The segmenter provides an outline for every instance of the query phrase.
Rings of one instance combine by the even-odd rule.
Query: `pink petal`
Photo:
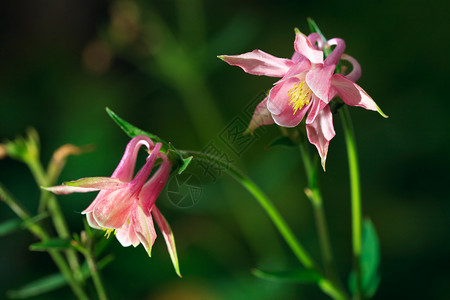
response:
[[[131,139],[127,146],[123,156],[119,164],[115,170],[111,177],[118,179],[122,181],[127,182],[131,181],[134,173],[134,169],[138,152],[141,145],[145,145],[149,150],[152,145],[153,147],[153,142],[148,136],[141,135]]]
[[[182,277],[180,273],[179,265],[176,248],[174,236],[169,224],[162,214],[159,211],[155,205],[152,210],[152,214],[162,233],[164,237],[168,250],[171,259],[175,270],[178,276]]]
[[[290,97],[288,94],[295,84],[301,80],[296,77],[291,77],[276,85],[270,90],[267,102],[267,109],[274,115],[279,115],[288,108],[293,112],[292,107],[289,105]]]
[[[293,109],[291,108],[285,110],[281,113],[278,115],[272,115],[272,117],[275,123],[280,126],[285,127],[296,127],[301,122],[309,108],[310,108],[311,104],[307,105],[306,105],[301,109],[296,112],[294,116],[293,111]]]
[[[308,116],[306,120],[306,124],[310,124],[312,123],[323,108],[328,105],[328,104],[323,101],[322,101],[314,95],[312,97],[311,103],[312,101],[311,108],[309,111]]]
[[[315,95],[327,104],[330,100],[329,96],[331,84],[331,78],[334,72],[335,66],[325,66],[317,65],[316,67],[307,73],[306,78],[306,82]]]
[[[102,227],[98,224],[93,216],[92,212],[88,212],[87,214],[86,212],[86,219],[90,227],[94,228],[95,229],[102,229]]]
[[[321,36],[317,33],[312,33],[308,35],[308,39],[312,45],[314,47],[319,50],[323,49],[323,40]],[[317,42],[317,47],[316,45]]]
[[[128,192],[130,191],[126,188],[121,190],[113,191],[108,191],[103,194],[101,198],[96,198],[95,202],[96,204],[93,209],[93,215],[98,224],[102,227],[110,229],[117,229],[121,228],[128,219],[130,215],[131,210],[133,203],[138,201],[137,195],[133,195]]]
[[[356,82],[361,76],[361,67],[358,61],[349,55],[345,54],[343,54],[341,58],[344,60],[346,60],[352,64],[352,70],[349,74],[345,75],[346,78],[354,82]]]
[[[259,127],[263,125],[269,125],[274,123],[274,121],[269,110],[267,108],[267,101],[268,97],[266,97],[262,102],[258,104],[253,115],[253,116],[247,129],[247,131],[253,134],[254,130]]]
[[[317,149],[321,158],[321,163],[324,170],[325,170],[325,164],[330,140],[336,135],[334,130],[331,111],[328,105],[326,105],[317,116],[314,122],[306,125],[307,133],[309,141],[316,146]]]
[[[128,247],[132,245],[131,238],[130,240],[129,234],[129,230],[130,230],[129,226],[124,225],[124,226],[117,231],[115,235],[120,244],[124,247]]]
[[[332,78],[332,84],[337,93],[342,99],[345,103],[351,106],[359,106],[364,108],[368,110],[377,111],[384,117],[387,117],[376,104],[372,99],[360,86],[343,76],[339,74],[334,74]]]
[[[155,231],[153,222],[152,217],[150,213],[146,214],[138,204],[133,211],[131,216],[134,230],[140,242],[144,247],[149,256],[151,256],[152,247],[157,236]]]
[[[298,63],[301,60],[305,60],[306,58],[297,52],[295,50],[291,58],[291,59],[294,63]]]
[[[279,58],[271,55],[260,50],[254,50],[254,51],[246,53],[239,55],[223,55],[218,57],[226,62],[231,65],[237,66],[243,69],[247,73],[255,75],[263,75],[273,77],[283,77],[289,69],[294,63],[290,59]]]
[[[151,151],[150,155],[148,156],[145,164],[144,165],[136,175],[134,179],[130,182],[129,187],[130,193],[134,193],[140,191],[151,172],[155,161],[159,154],[160,148],[161,150],[162,145],[161,143],[157,143]]]
[[[295,51],[304,56],[312,63],[316,64],[320,64],[323,63],[323,52],[319,50],[318,50],[314,47],[306,36],[300,32],[301,31],[296,30],[296,38],[294,44]]]
[[[280,83],[291,77],[296,76],[297,76],[302,73],[311,69],[311,64],[308,59],[302,58],[296,64],[290,68],[288,72],[286,73],[284,77],[274,84],[275,85]]]
[[[339,38],[334,38],[327,41],[327,44],[331,46],[336,44],[336,46],[333,50],[328,56],[324,62],[324,65],[333,66],[333,72],[342,55],[345,50],[346,44],[345,46],[345,41]]]
[[[149,213],[153,206],[157,198],[161,192],[165,185],[169,176],[171,168],[170,162],[166,155],[162,153],[159,153],[159,157],[163,159],[163,160],[157,171],[152,175],[151,179],[146,182],[140,192],[139,197],[139,202],[144,212]]]
[[[122,246],[127,247],[131,245],[132,245],[136,248],[140,243],[140,241],[138,237],[135,232],[132,220],[131,221],[131,218],[127,220],[127,222],[116,232],[116,237],[121,244]],[[134,206],[137,207],[137,204]],[[135,209],[137,208],[132,208]]]
[[[63,185],[72,187],[85,188],[99,190],[116,190],[125,187],[128,183],[123,182],[117,179],[112,178],[108,177],[88,177],[84,178],[74,181],[64,182]]]
[[[109,193],[111,191],[103,190],[99,192],[96,197],[91,203],[82,213],[82,214],[86,214],[92,212],[97,204],[104,196],[104,195]]]
[[[274,87],[270,91],[267,103],[267,107],[270,112],[275,123],[281,126],[286,127],[294,127],[298,125],[302,120],[308,109],[311,105],[306,105],[294,114],[294,110],[290,104],[290,95],[288,94],[295,84],[301,81],[300,76],[296,76],[288,79],[278,84]]]
[[[100,189],[96,188],[89,188],[77,187],[62,185],[58,186],[48,187],[41,187],[41,188],[49,191],[55,194],[66,195],[64,194],[79,193],[84,193],[88,192],[97,191]]]

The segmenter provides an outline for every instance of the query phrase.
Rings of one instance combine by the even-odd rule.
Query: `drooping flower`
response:
[[[58,194],[67,194],[75,192],[81,192],[100,191],[95,199],[82,213],[86,215],[88,223],[93,228],[105,230],[108,238],[112,231],[121,244],[125,247],[132,245],[136,247],[142,243],[150,257],[152,247],[157,235],[153,223],[154,218],[163,235],[176,272],[181,278],[173,233],[168,223],[156,206],[155,202],[167,181],[171,167],[170,161],[166,155],[160,151],[161,143],[154,144],[149,137],[142,135],[131,139],[119,164],[111,177],[90,177],[64,183],[60,186],[50,187],[46,189]],[[150,153],[144,165],[133,179],[138,151],[143,144]],[[159,167],[148,180],[157,159],[161,160]]]
[[[241,67],[245,72],[256,75],[263,75],[273,77],[282,77],[274,85],[269,94],[257,107],[248,129],[252,131],[259,126],[275,123],[284,127],[296,127],[307,114],[305,122],[309,141],[316,146],[322,161],[322,165],[325,170],[325,164],[329,142],[335,135],[331,111],[328,105],[331,99],[338,94],[346,104],[380,112],[384,116],[379,108],[366,92],[354,82],[358,79],[361,73],[360,67],[356,60],[347,55],[343,54],[345,49],[345,43],[342,39],[334,38],[326,42],[326,47],[335,46],[330,55],[324,60],[322,49],[325,45],[321,37],[316,33],[311,34],[307,37],[296,29],[296,36],[294,44],[295,51],[291,59],[279,58],[258,50],[238,55],[223,55],[218,57],[229,64]],[[349,75],[334,74],[337,64],[341,58],[348,60],[354,66],[352,71]]]

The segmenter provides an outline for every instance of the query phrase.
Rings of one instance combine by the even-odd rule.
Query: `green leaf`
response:
[[[22,222],[20,219],[11,219],[0,224],[0,237],[3,236],[5,236],[21,228]]]
[[[378,272],[380,261],[379,241],[373,223],[369,219],[365,219],[363,227],[362,254],[361,259],[362,281],[363,287],[367,297],[370,297],[374,295],[378,286],[380,280]],[[367,292],[373,291],[371,295]]]
[[[284,271],[270,272],[264,271],[257,269],[253,269],[252,272],[253,275],[259,278],[272,281],[287,282],[311,283],[318,283],[323,277],[317,272],[313,270],[304,269],[300,269]]]
[[[106,110],[108,114],[113,120],[128,136],[132,138],[141,135],[145,135],[151,138],[153,141],[158,142],[162,142],[162,140],[157,137],[157,136],[142,130],[132,125],[115,114],[112,110],[107,107],[106,106]]]
[[[0,224],[0,237],[5,236],[19,229],[22,229],[27,228],[31,226],[37,222],[47,217],[49,213],[43,213],[23,221],[19,219],[12,219],[4,222]]]
[[[316,23],[312,18],[307,18],[307,20],[310,30],[313,34],[314,32],[318,33],[321,36],[324,41],[326,41],[326,39],[324,35],[322,33],[320,29]]]
[[[75,248],[73,244],[71,239],[50,239],[50,240],[42,242],[36,243],[30,245],[30,250],[33,251],[39,251],[58,250],[65,250],[71,248]]]
[[[193,157],[194,156],[190,156],[190,157],[182,159],[182,164],[179,168],[178,173],[179,174],[183,173],[190,163],[192,161]]]
[[[62,287],[67,284],[67,282],[63,275],[59,273],[44,277],[25,285],[17,290],[7,291],[7,297],[13,299],[23,299],[49,292],[58,288]]]
[[[38,215],[32,217],[23,221],[21,225],[22,227],[27,228],[28,228],[36,223],[37,223],[42,220],[48,217],[50,215],[46,212],[45,212]]]
[[[12,290],[7,292],[7,297],[11,299],[23,299],[43,294],[65,286],[67,282],[64,276],[60,273],[56,273],[44,277],[37,280],[29,283],[16,290]],[[98,261],[97,265],[99,269],[102,269],[108,265],[114,258],[110,255]],[[88,279],[91,275],[88,266],[85,262],[81,267],[81,271],[84,279]]]
[[[375,294],[381,279],[379,272],[380,257],[379,244],[377,235],[373,223],[369,219],[365,219],[363,226],[362,255],[361,253],[360,265],[361,267],[362,290],[366,298],[371,298]],[[352,271],[349,278],[349,287],[353,294],[356,289],[356,276],[354,271]]]

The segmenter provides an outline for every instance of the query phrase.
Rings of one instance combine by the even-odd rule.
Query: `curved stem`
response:
[[[360,181],[358,161],[356,148],[355,137],[350,115],[347,105],[342,109],[342,122],[344,130],[346,142],[348,157],[349,170],[351,194],[352,220],[352,235],[353,245],[354,267],[356,275],[356,292],[355,299],[362,299],[363,297],[361,290],[361,267],[360,263],[362,244],[362,211],[361,202]]]
[[[233,177],[247,189],[263,208],[295,255],[299,261],[303,264],[305,268],[317,271],[318,273],[322,273],[318,269],[316,264],[298,240],[284,219],[274,205],[259,187],[238,169],[230,164],[210,155],[201,152],[193,151],[184,151],[187,155],[192,155],[197,159],[212,163],[224,169]],[[338,288],[336,284],[325,278],[323,278],[318,282],[319,287],[327,294],[337,300],[343,300],[347,299],[345,293]]]
[[[302,158],[308,180],[308,188],[304,190],[312,204],[316,221],[317,228],[324,266],[325,272],[328,278],[337,284],[339,284],[339,280],[336,272],[334,259],[329,236],[326,220],[322,198],[318,184],[317,172],[311,160],[311,158],[305,146],[303,140],[299,145]]]

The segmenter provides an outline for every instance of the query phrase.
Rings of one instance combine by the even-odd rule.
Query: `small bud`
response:
[[[84,245],[85,245],[88,240],[88,237],[86,231],[82,230],[84,231],[81,231],[80,236],[81,244]]]
[[[7,149],[5,145],[4,144],[0,144],[0,159],[2,159],[6,157],[7,155]]]

